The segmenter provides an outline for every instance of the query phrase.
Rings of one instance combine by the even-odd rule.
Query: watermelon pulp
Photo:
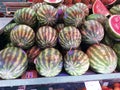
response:
[[[118,0],[100,0],[106,5],[110,5],[116,2]]]
[[[56,0],[48,0],[51,2],[56,2]]]
[[[109,20],[110,25],[114,33],[115,33],[119,35],[120,35],[120,15],[115,15],[111,16],[111,18]]]
[[[108,10],[105,6],[101,1],[102,0],[96,0],[94,3],[92,8],[93,14],[101,14],[107,16],[110,14]]]

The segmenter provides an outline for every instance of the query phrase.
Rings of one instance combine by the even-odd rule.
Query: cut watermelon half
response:
[[[104,3],[102,4],[109,5],[110,5],[116,2],[118,0],[100,0]]]
[[[44,0],[44,2],[53,4],[57,4],[63,1],[61,0]]]
[[[110,15],[109,11],[108,10],[105,6],[101,1],[102,0],[96,0],[94,3],[92,8],[93,14],[101,14],[106,16]]]
[[[120,15],[114,15],[110,17],[109,22],[110,27],[113,32],[120,37]]]

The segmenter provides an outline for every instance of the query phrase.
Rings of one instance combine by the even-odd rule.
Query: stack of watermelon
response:
[[[17,10],[14,15],[14,22],[7,25],[4,29],[3,34],[7,40],[7,44],[5,46],[0,52],[0,77],[4,79],[10,79],[17,78],[23,74],[30,67],[28,63],[34,64],[37,72],[42,76],[48,77],[52,77],[57,75],[61,72],[63,68],[68,74],[73,75],[81,75],[86,73],[90,69],[97,73],[113,73],[117,67],[120,72],[120,52],[119,54],[120,46],[120,4],[114,6],[109,9],[107,5],[111,4],[117,0],[109,2],[102,0],[87,0],[87,4],[81,0],[69,0],[64,0],[64,4],[61,0],[44,0],[44,2],[35,4],[29,8],[25,8]],[[88,4],[91,4],[92,1],[92,8],[89,8]]]

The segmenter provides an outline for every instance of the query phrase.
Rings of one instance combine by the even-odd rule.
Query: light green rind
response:
[[[107,46],[103,44],[95,44],[91,46],[90,46],[87,51],[87,54],[90,60],[90,66],[92,69],[93,70],[98,73],[111,73],[116,69],[117,65],[117,63],[118,59],[116,54],[113,49],[108,46]]]
[[[82,51],[78,50],[71,50],[73,51],[68,51],[64,58],[64,67],[67,72],[71,75],[77,76],[80,75],[84,74],[88,69],[89,67],[89,59],[87,55]],[[73,54],[70,54],[71,53]]]
[[[35,60],[36,60],[36,68],[40,75],[47,77],[52,77],[57,75],[61,72],[62,68],[62,63],[63,63],[62,59],[62,55],[61,54],[57,49],[51,48],[45,48],[47,49],[43,50]]]

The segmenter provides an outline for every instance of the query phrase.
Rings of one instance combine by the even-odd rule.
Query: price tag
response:
[[[102,90],[101,87],[100,83],[98,82],[100,81],[87,81],[89,82],[85,82],[86,89],[89,90]]]

